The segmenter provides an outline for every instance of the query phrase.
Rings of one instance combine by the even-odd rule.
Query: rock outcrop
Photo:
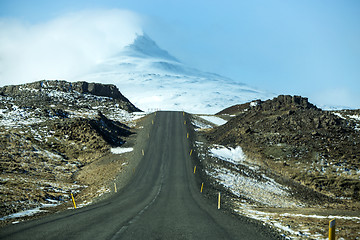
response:
[[[132,112],[141,111],[133,105],[127,98],[123,96],[115,85],[109,84],[92,83],[82,82],[69,82],[61,80],[44,80],[26,84],[19,85],[15,85],[5,86],[0,88],[0,95],[13,97],[17,97],[19,100],[24,98],[31,99],[28,103],[34,105],[34,103],[39,102],[43,103],[49,101],[50,97],[51,91],[66,93],[70,93],[91,94],[95,96],[103,97],[107,97],[113,99],[122,108],[127,111]]]
[[[288,110],[307,109],[316,109],[320,110],[314,105],[309,102],[308,99],[300,96],[280,95],[273,99],[264,101],[258,100],[242,104],[232,106],[221,111],[216,114],[230,114],[228,115],[236,114],[249,109],[253,109],[266,111],[273,110],[279,110],[284,109]]]

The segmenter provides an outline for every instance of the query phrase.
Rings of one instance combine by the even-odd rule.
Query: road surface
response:
[[[190,146],[184,117],[182,112],[158,112],[155,117],[147,146],[144,150],[144,155],[131,181],[120,191],[102,202],[82,208],[70,210],[32,221],[9,226],[0,230],[0,239],[66,239],[70,240],[81,239],[87,240],[92,239],[219,239],[243,239],[252,240],[271,239],[270,235],[262,231],[256,226],[217,209],[216,204],[211,204],[201,194],[193,172],[193,164],[189,156]]]

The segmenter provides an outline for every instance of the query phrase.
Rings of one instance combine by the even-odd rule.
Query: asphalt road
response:
[[[193,171],[193,164],[189,156],[190,144],[187,138],[187,126],[183,123],[185,119],[182,112],[158,112],[155,117],[148,144],[144,151],[144,155],[132,179],[127,186],[111,197],[99,203],[82,208],[70,210],[39,219],[10,226],[0,229],[0,239],[100,239],[244,239],[251,240],[270,239],[268,234],[258,230],[261,228],[217,209],[216,204],[211,204],[202,196]]]

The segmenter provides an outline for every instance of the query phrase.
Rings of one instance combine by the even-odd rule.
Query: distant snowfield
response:
[[[137,38],[132,45],[130,45],[117,55],[107,59],[97,65],[92,72],[83,76],[79,76],[76,80],[81,80],[115,84],[126,97],[136,106],[144,111],[149,111],[150,109],[165,110],[172,110],[185,111],[191,113],[196,113],[213,114],[229,106],[250,101],[257,99],[266,99],[274,97],[274,95],[251,87],[244,84],[219,75],[200,71],[189,67],[182,63],[165,51],[161,49],[148,37],[145,35]]]
[[[219,117],[215,116],[199,116],[204,119],[205,119],[205,120],[210,122],[218,126],[221,125],[225,124],[227,121]]]

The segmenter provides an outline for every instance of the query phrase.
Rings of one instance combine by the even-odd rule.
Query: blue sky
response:
[[[107,9],[117,8],[130,10],[141,17],[141,25],[145,32],[161,46],[183,62],[199,69],[220,74],[250,85],[279,94],[295,94],[305,96],[318,105],[339,105],[360,108],[360,1],[354,0],[335,1],[331,0],[304,0],[300,1],[260,0],[245,1],[237,0],[183,0],[179,1],[149,0],[53,1],[0,0],[0,18],[20,21],[26,27],[45,23],[59,17],[82,10]]]

